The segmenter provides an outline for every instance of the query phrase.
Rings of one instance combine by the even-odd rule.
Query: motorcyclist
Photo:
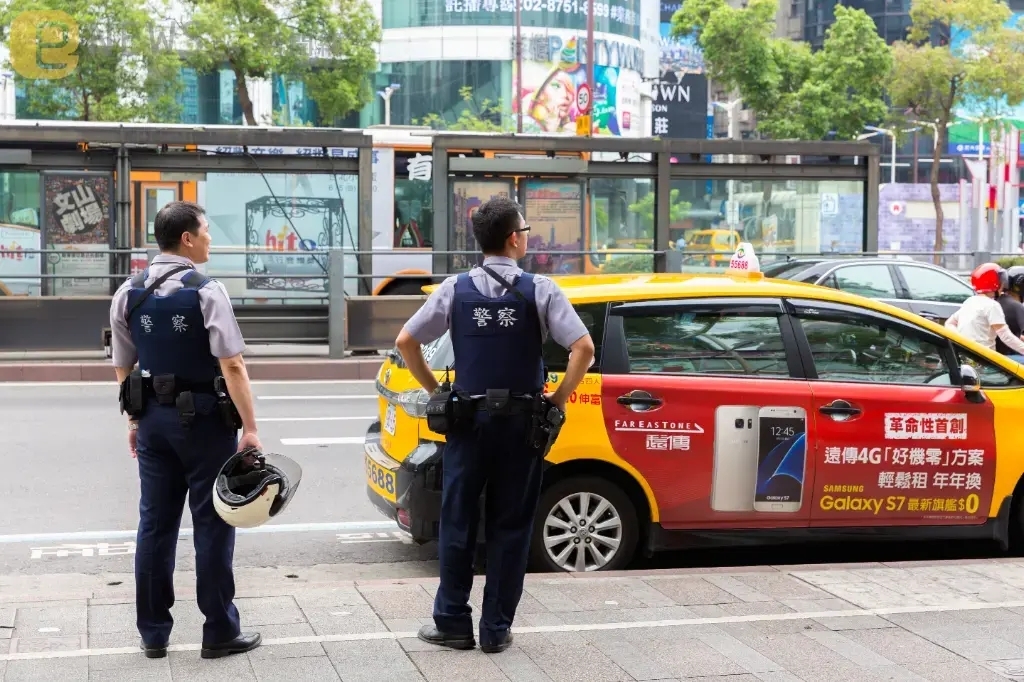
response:
[[[997,263],[985,263],[975,269],[971,275],[971,284],[976,293],[965,301],[961,307],[946,321],[945,326],[958,332],[965,337],[996,351],[996,340],[1002,340],[1013,353],[1024,356],[1024,341],[1009,328],[1003,309],[996,299],[1000,292],[1003,281],[1000,273],[1005,271]]]
[[[1002,294],[996,299],[1003,311],[1007,325],[1014,336],[1024,338],[1024,305],[1021,300],[1024,295],[1024,266],[1014,266],[1002,272]],[[1020,363],[1024,363],[1024,356],[1014,352],[1001,339],[996,338],[996,350]]]

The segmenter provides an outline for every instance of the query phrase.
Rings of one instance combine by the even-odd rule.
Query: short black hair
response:
[[[502,252],[507,239],[518,226],[521,213],[519,205],[510,199],[503,197],[497,197],[486,202],[472,215],[473,234],[483,254],[494,254]]]
[[[187,231],[197,236],[200,226],[200,217],[205,214],[205,210],[196,203],[184,201],[173,201],[165,205],[157,214],[154,220],[154,233],[158,247],[163,251],[173,251],[180,245],[182,234]]]

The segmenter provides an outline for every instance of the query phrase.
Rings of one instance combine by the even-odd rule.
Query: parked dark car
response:
[[[973,289],[964,280],[948,270],[922,262],[873,258],[832,259],[828,258],[796,258],[764,265],[762,269],[766,277],[817,284],[884,301],[941,324],[956,311],[965,300],[973,294]]]

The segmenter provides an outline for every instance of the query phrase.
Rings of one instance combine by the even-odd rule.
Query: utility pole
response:
[[[522,80],[523,76],[522,72],[523,68],[522,55],[522,35],[521,8],[522,0],[515,0],[515,58],[516,72],[515,95],[515,104],[517,112],[517,133],[523,133],[523,111]]]
[[[594,0],[588,0],[587,25],[587,83],[590,90],[591,101],[589,114],[592,118],[594,109],[593,103],[596,96],[595,81],[595,64],[594,41]],[[587,136],[591,136],[593,129],[593,120],[591,117],[591,122],[588,128]]]

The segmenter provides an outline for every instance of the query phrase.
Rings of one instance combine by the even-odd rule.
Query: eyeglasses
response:
[[[526,225],[522,228],[517,228],[513,230],[510,234],[512,233],[525,232],[529,232],[531,231],[531,227],[530,225]]]

